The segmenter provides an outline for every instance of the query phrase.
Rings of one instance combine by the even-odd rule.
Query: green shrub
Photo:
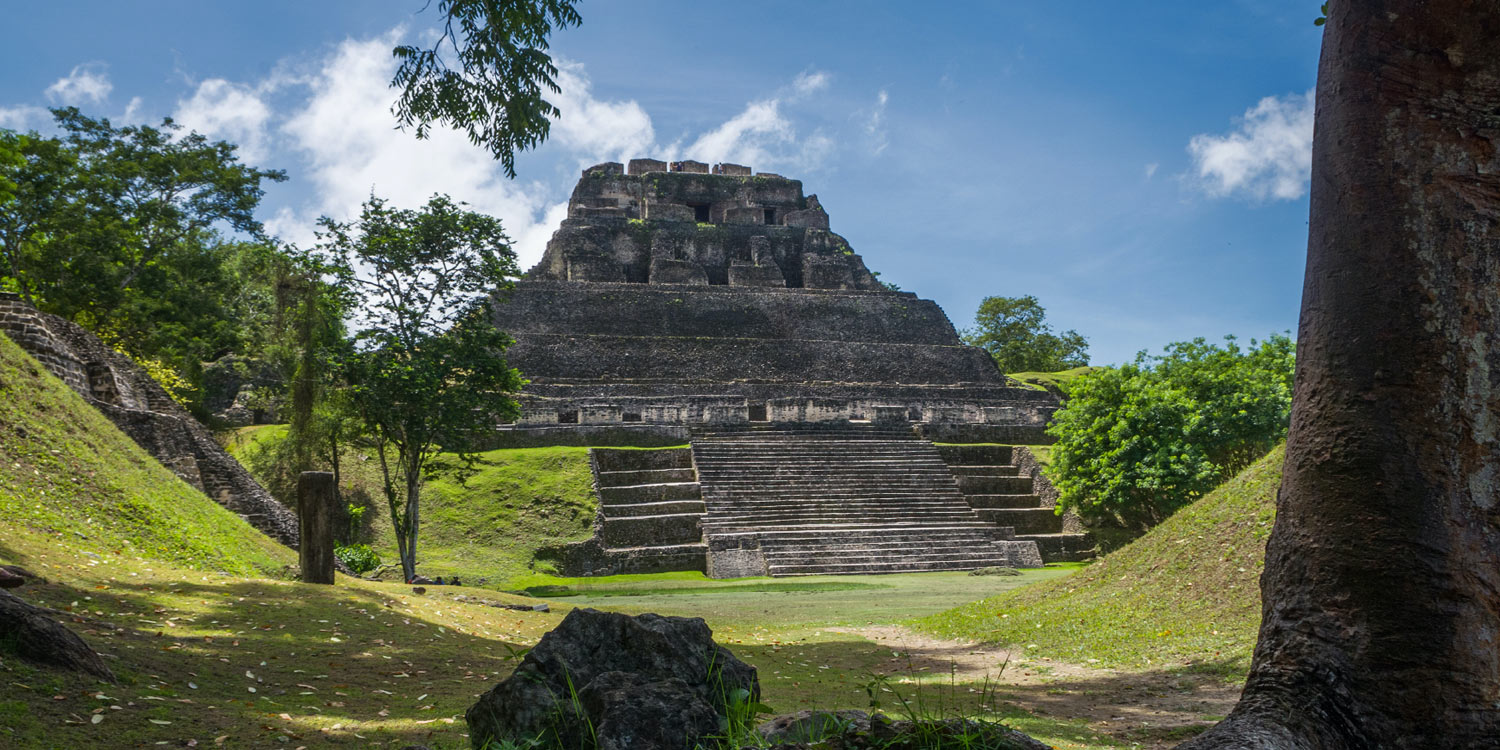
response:
[[[371,571],[381,565],[381,557],[368,544],[354,544],[356,545],[340,546],[335,549],[335,555],[341,561],[353,572],[360,575]]]
[[[1138,355],[1136,362],[1113,369],[1097,370],[1078,378],[1067,401],[1047,429],[1057,438],[1046,473],[1060,492],[1059,511],[1075,508],[1084,519],[1144,531],[1244,469],[1285,437],[1290,415],[1294,345],[1286,335],[1273,335],[1242,350],[1231,336],[1222,347],[1199,340],[1170,344],[1161,356]]]

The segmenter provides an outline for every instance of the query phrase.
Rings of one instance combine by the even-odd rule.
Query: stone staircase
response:
[[[691,447],[707,511],[702,526],[708,546],[708,569],[712,576],[883,573],[970,569],[988,566],[1039,566],[1042,562],[1034,544],[1009,540],[1007,531],[987,522],[970,508],[942,457],[931,443],[915,437],[908,427],[848,423],[841,425],[767,425],[735,430],[695,432]]]
[[[561,572],[568,575],[600,575],[705,570],[706,547],[702,538],[701,523],[705,510],[690,450],[685,448],[649,450],[596,448],[589,451],[599,505],[595,536],[585,542],[566,545],[552,552],[562,561]]]
[[[1005,445],[941,445],[936,448],[956,478],[964,497],[980,518],[999,526],[1012,528],[1016,539],[1035,542],[1046,562],[1078,561],[1094,557],[1093,544],[1085,534],[1065,530],[1064,518],[1056,514],[1053,507],[1037,493],[1034,479],[1017,464],[1014,447]]]

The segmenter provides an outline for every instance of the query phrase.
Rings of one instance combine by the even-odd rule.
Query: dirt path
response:
[[[998,684],[997,695],[1034,714],[1087,720],[1091,729],[1102,736],[1148,748],[1169,748],[1201,731],[1229,712],[1240,694],[1240,685],[1211,675],[1186,675],[1167,670],[1138,672],[1102,669],[1044,659],[1030,659],[1015,650],[937,639],[894,626],[879,626],[839,631],[861,636],[895,652],[891,659],[892,672],[918,670],[941,674],[953,671],[960,680],[981,680],[987,676]]]

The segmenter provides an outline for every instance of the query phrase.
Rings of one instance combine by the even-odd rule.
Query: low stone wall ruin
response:
[[[246,519],[251,525],[289,547],[298,547],[298,527],[295,515],[263,489],[237,461],[224,452],[207,429],[180,407],[143,369],[81,327],[57,316],[40,312],[13,293],[0,293],[0,329],[170,470],[222,506]]]

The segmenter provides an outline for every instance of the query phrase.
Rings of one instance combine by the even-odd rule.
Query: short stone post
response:
[[[309,583],[333,584],[335,567],[334,542],[335,492],[334,477],[331,472],[308,471],[300,473],[297,490],[300,533],[299,557],[302,580]]]

